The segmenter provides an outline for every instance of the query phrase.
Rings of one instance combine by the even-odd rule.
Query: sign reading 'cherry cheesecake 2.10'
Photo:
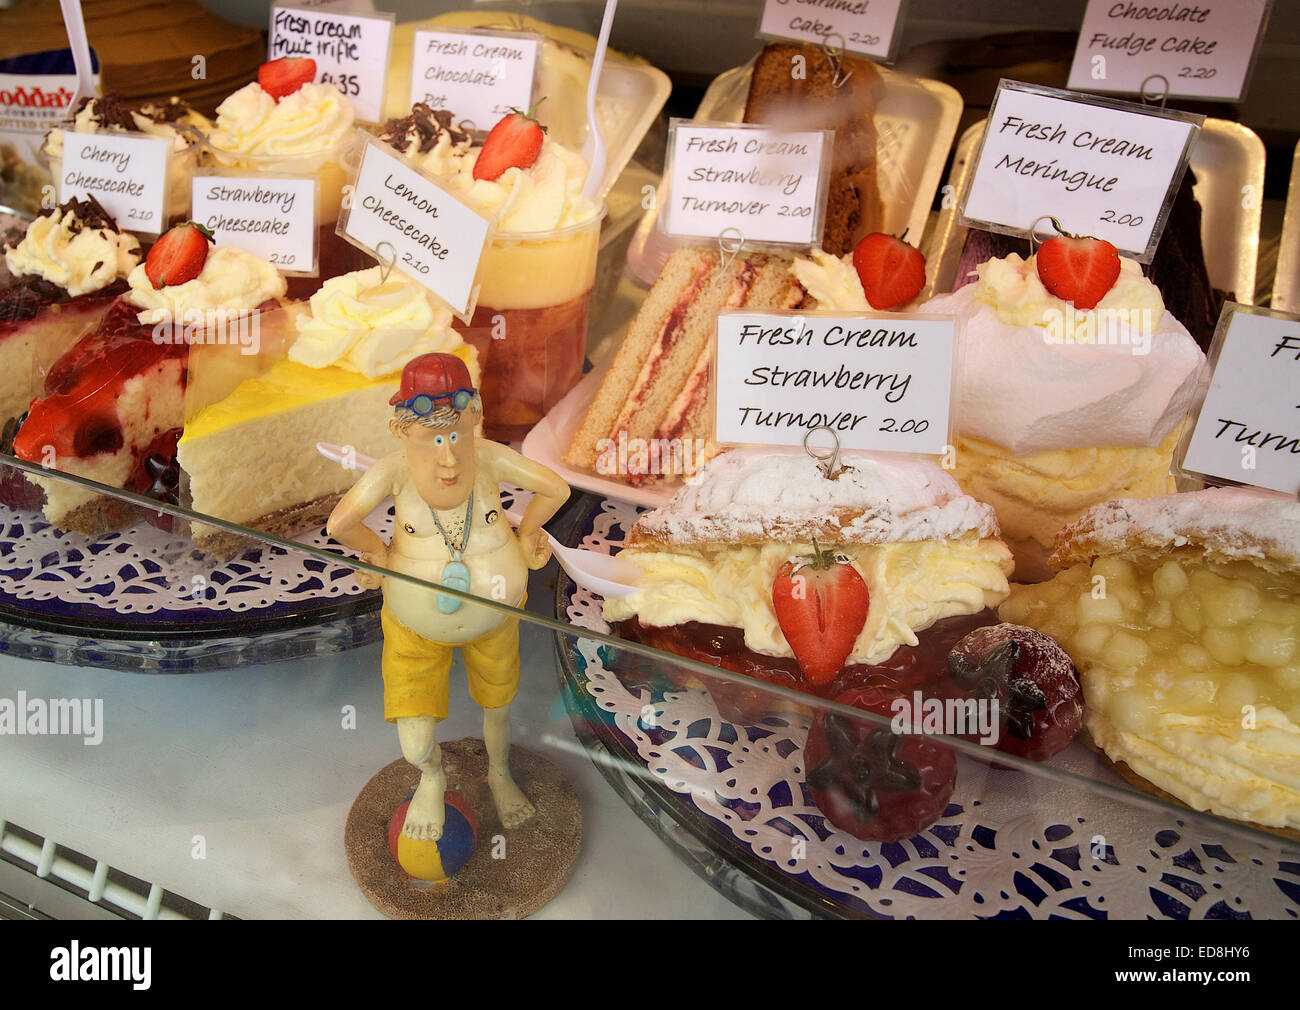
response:
[[[476,277],[481,256],[494,228],[490,222],[456,198],[429,175],[394,153],[387,145],[359,131],[364,139],[360,162],[349,199],[345,199],[336,232],[384,262],[389,262],[443,300],[459,316],[466,321],[473,315],[478,293]]]
[[[822,236],[833,130],[804,131],[727,123],[702,123],[674,118],[670,123],[665,177],[668,181],[667,204],[661,219],[668,235],[713,240],[727,232],[737,232],[745,243],[810,247]]]
[[[1067,85],[1078,90],[1184,98],[1239,100],[1243,97],[1272,0],[1197,0],[1193,3],[1140,0],[1089,0]]]
[[[1137,262],[1150,263],[1204,116],[1005,80],[999,83],[961,209],[962,224],[1005,234],[1026,235],[1046,216],[1055,217],[1067,233],[1104,239]]]
[[[1194,428],[1182,452],[1181,467],[1184,473],[1216,483],[1246,484],[1300,496],[1300,316],[1229,302],[1224,307],[1208,354],[1214,372]]]
[[[943,455],[950,444],[949,420],[957,321],[953,317],[889,314],[848,316],[822,313],[769,313],[723,312],[718,316],[713,374],[716,440],[723,444],[800,446],[813,428],[829,427],[843,448]]]
[[[275,5],[271,9],[268,43],[268,60],[290,57],[310,58],[316,62],[318,83],[332,84],[352,102],[358,119],[364,122],[379,122],[382,118],[383,100],[395,18],[395,14],[350,14],[316,8]]]
[[[168,171],[173,150],[170,141],[137,133],[80,133],[66,129],[63,135],[62,155],[58,178],[60,202],[93,197],[109,212],[123,230],[156,235],[165,230],[168,189]]]

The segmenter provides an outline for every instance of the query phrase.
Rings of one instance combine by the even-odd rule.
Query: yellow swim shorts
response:
[[[449,677],[454,646],[426,639],[402,625],[385,606],[381,611],[381,624],[384,637],[381,666],[384,683],[384,717],[389,722],[402,718],[428,716],[442,721],[449,712]],[[466,667],[470,694],[478,705],[488,710],[509,704],[518,692],[520,671],[518,618],[512,617],[504,620],[496,629],[477,639],[460,645]]]

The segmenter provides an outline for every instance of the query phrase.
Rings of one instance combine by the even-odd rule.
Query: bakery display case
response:
[[[1200,480],[1183,464],[1234,313],[1270,290],[1276,347],[1258,401],[1284,398],[1291,357],[1295,130],[1201,101],[1185,170],[1143,185],[1169,193],[1150,258],[1065,229],[1078,207],[1064,198],[1017,235],[981,230],[963,215],[999,76],[1062,88],[1059,38],[977,49],[989,67],[936,59],[935,38],[995,34],[916,0],[889,63],[799,40],[754,38],[760,4],[721,4],[671,56],[681,25],[645,4],[624,4],[604,55],[601,3],[400,7],[383,71],[383,122],[361,121],[343,83],[296,56],[245,68],[209,88],[127,90],[98,6],[83,6],[103,81],[40,146],[57,178],[64,144],[167,141],[155,183],[166,228],[141,229],[103,190],[8,205],[0,318],[0,916],[20,918],[406,918],[1285,919],[1300,916],[1300,476],[1287,435],[1240,421],[1244,477]],[[668,145],[702,123],[756,138],[819,135],[826,145],[805,242],[768,240],[762,215],[713,241],[675,234],[670,206],[697,180],[674,172]],[[433,31],[500,47],[536,45],[530,106],[475,124],[411,83]],[[772,437],[722,437],[729,382],[720,358],[729,321],[772,353],[743,365],[764,391],[742,411]],[[201,179],[216,181],[250,239],[187,218]],[[312,269],[289,269],[274,222],[293,220],[294,192],[304,199]],[[210,3],[231,47],[269,12]],[[737,160],[716,173],[736,188],[762,174]],[[796,218],[802,177],[790,161],[782,178]],[[937,405],[899,401],[936,375]],[[438,232],[451,207],[475,226]],[[43,4],[27,3],[10,12],[39,24]],[[1269,32],[1300,31],[1275,10]]]

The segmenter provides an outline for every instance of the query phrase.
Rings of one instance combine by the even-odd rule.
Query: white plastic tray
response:
[[[1265,147],[1252,130],[1232,121],[1207,118],[1191,152],[1190,165],[1196,176],[1195,195],[1202,208],[1202,241],[1210,282],[1219,289],[1234,292],[1237,302],[1254,303],[1264,178]],[[951,292],[967,231],[957,220],[957,210],[971,167],[971,161],[987,123],[986,119],[969,126],[958,142],[949,179],[954,198],[941,211],[926,260],[934,264],[933,291]]]
[[[958,91],[943,83],[923,78],[914,78],[880,68],[885,90],[874,117],[878,134],[878,182],[885,209],[884,230],[897,235],[906,229],[912,242],[920,241],[963,107]],[[742,118],[754,61],[715,77],[696,112],[696,120],[739,122]],[[653,284],[672,249],[686,241],[668,238],[657,226],[657,212],[653,208],[644,215],[628,252],[628,267],[644,285]],[[660,206],[666,195],[662,182],[655,205]]]
[[[1271,303],[1271,308],[1294,313],[1300,310],[1300,144],[1296,145],[1277,259],[1277,264]]]

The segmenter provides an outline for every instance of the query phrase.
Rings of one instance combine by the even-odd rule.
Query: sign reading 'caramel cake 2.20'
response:
[[[470,209],[422,172],[371,137],[365,143],[352,194],[338,224],[339,233],[394,266],[433,292],[462,317],[472,314],[477,294],[475,279],[480,259],[491,230],[490,222]]]
[[[758,34],[765,38],[789,39],[837,48],[879,59],[886,59],[891,55],[898,32],[902,0],[766,0]]]
[[[712,240],[729,230],[736,230],[746,242],[810,247],[822,235],[832,131],[793,131],[757,126],[699,124],[675,118],[670,124],[667,208],[662,218],[666,234]]]
[[[825,425],[834,431],[842,448],[942,455],[947,450],[956,323],[950,318],[891,315],[846,317],[812,314],[724,312],[718,316],[714,373],[716,414],[715,437],[719,443],[800,446],[810,429]]]

